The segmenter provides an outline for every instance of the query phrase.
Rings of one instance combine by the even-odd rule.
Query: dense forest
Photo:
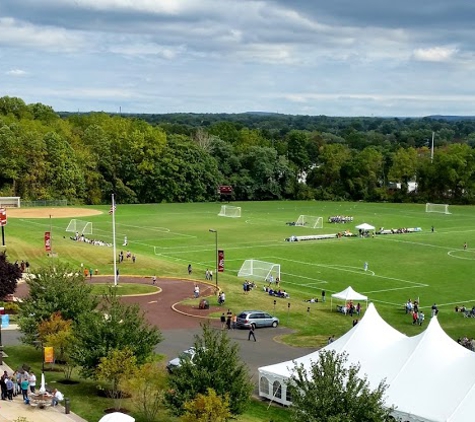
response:
[[[70,203],[97,204],[110,202],[110,193],[115,193],[120,203],[144,203],[213,201],[219,199],[218,185],[231,185],[234,190],[232,200],[313,199],[475,204],[475,119],[439,118],[345,118],[321,116],[295,116],[265,113],[222,114],[113,115],[105,113],[76,114],[55,112],[51,107],[41,104],[27,104],[20,98],[2,97],[0,101],[0,196],[19,196],[27,200],[50,199],[67,199]],[[435,136],[435,152],[432,160],[430,147],[433,132]],[[417,182],[417,190],[409,191],[409,182]]]

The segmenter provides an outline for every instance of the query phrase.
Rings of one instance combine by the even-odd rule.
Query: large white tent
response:
[[[375,230],[375,227],[367,223],[363,223],[361,224],[356,226],[356,229],[361,230],[368,231]]]
[[[350,285],[349,287],[348,287],[344,290],[340,292],[335,293],[331,295],[331,309],[333,309],[332,304],[333,298],[338,299],[345,301],[345,303],[351,301],[368,301],[368,297],[355,291]]]
[[[348,363],[359,363],[361,367],[360,375],[366,375],[373,390],[384,378],[389,386],[386,395],[386,403],[397,407],[395,415],[403,421],[418,422],[465,422],[472,419],[475,412],[475,354],[452,340],[442,329],[436,317],[432,318],[426,330],[415,337],[408,337],[388,325],[378,314],[373,304],[370,304],[364,316],[359,323],[343,336],[323,349],[348,353]],[[290,379],[296,364],[303,364],[308,370],[319,358],[319,351],[295,360],[259,368],[259,395],[286,405],[291,405],[291,398],[287,393],[286,381]]]

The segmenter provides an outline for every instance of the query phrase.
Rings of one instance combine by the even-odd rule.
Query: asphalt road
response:
[[[255,332],[257,342],[247,340],[248,330],[228,330],[228,334],[233,341],[239,345],[240,355],[241,359],[248,365],[250,374],[257,386],[258,367],[264,366],[298,358],[314,351],[316,349],[300,348],[292,347],[275,341],[274,338],[292,332],[285,328],[278,327],[278,328],[269,328],[257,329]],[[155,349],[157,353],[164,354],[168,360],[174,358],[182,351],[187,349],[193,344],[194,336],[201,333],[201,328],[194,328],[192,329],[174,329],[162,331],[164,339]],[[20,339],[20,332],[13,330],[2,330],[2,341],[4,346],[15,345],[21,344]]]

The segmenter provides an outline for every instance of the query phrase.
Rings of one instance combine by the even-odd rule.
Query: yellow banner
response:
[[[44,362],[47,363],[54,363],[54,348],[52,347],[44,347]]]

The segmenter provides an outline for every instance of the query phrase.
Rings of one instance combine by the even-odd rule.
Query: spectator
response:
[[[64,397],[62,393],[59,390],[55,389],[54,389],[52,393],[52,402],[51,404],[53,407],[58,405],[59,403],[59,402],[63,401]]]

